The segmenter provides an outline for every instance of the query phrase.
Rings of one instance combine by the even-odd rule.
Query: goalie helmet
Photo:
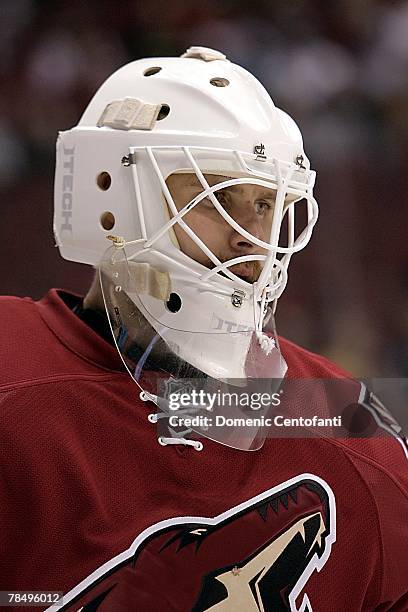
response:
[[[281,378],[287,370],[272,329],[273,311],[285,287],[290,257],[307,244],[317,217],[317,205],[313,195],[315,175],[304,152],[300,132],[294,121],[275,105],[259,81],[246,70],[228,61],[221,52],[194,46],[179,58],[150,58],[129,63],[110,76],[97,91],[76,127],[58,134],[56,167],[54,232],[62,257],[73,261],[100,266],[102,288],[116,344],[130,372],[142,389],[157,399],[157,388],[147,388],[142,376],[151,356],[161,356],[161,370],[171,367],[173,380],[189,372],[191,378],[203,377],[218,382]],[[230,208],[224,207],[220,195],[232,188],[259,187],[274,195],[273,214],[262,237],[249,232]],[[189,223],[192,214],[205,201],[251,248],[226,260],[211,250],[202,234]],[[169,176],[191,176],[198,187],[190,200],[179,204],[169,186]],[[181,229],[205,256],[206,265],[182,251],[175,234]],[[260,267],[254,283],[236,272],[249,263]],[[306,211],[306,226],[297,232],[294,210],[303,205]],[[114,243],[108,248],[107,236]]]

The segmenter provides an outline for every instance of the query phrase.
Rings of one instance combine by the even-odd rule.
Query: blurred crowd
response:
[[[321,214],[312,242],[304,252],[292,259],[288,289],[278,305],[277,322],[281,334],[340,363],[354,373],[361,376],[408,377],[408,197],[408,0],[261,0],[253,3],[240,0],[201,0],[196,4],[178,0],[121,0],[62,1],[2,0],[0,7],[0,180],[2,216],[1,292],[39,297],[51,286],[61,286],[84,293],[93,273],[85,266],[64,262],[52,245],[52,189],[56,132],[74,126],[97,87],[117,67],[139,57],[181,54],[190,45],[202,45],[221,50],[232,60],[249,69],[264,83],[277,105],[289,112],[302,128],[307,153],[318,173],[317,193]]]

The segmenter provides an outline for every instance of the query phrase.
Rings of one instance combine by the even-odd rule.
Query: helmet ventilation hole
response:
[[[167,117],[170,111],[170,109],[169,105],[165,104],[162,104],[158,115],[157,118],[158,121],[163,119]]]
[[[229,85],[230,83],[228,79],[220,77],[215,77],[210,80],[211,85],[215,86],[216,87],[225,87]]]
[[[143,75],[147,77],[156,74],[162,70],[162,69],[163,68],[155,66],[157,67],[151,67],[147,69],[143,72]]]
[[[169,299],[166,303],[166,307],[170,312],[175,313],[179,311],[181,309],[182,303],[181,299],[179,295],[175,293],[171,293]]]
[[[104,230],[110,230],[114,227],[115,223],[115,218],[112,212],[108,211],[106,211],[101,214],[100,219],[100,223]]]
[[[104,191],[107,191],[110,187],[112,182],[111,177],[109,173],[105,171],[102,171],[97,177],[97,184],[100,189]]]

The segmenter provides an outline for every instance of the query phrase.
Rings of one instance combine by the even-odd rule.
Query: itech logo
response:
[[[211,324],[211,328],[218,331],[235,332],[248,333],[246,334],[251,335],[253,330],[248,326],[244,324],[239,324],[235,322],[222,319],[213,313]]]
[[[63,149],[65,158],[64,165],[65,172],[63,176],[62,185],[62,214],[63,222],[60,229],[61,234],[65,231],[72,233],[72,227],[71,222],[72,216],[73,182],[74,160],[75,145],[71,148],[66,148],[64,145]]]

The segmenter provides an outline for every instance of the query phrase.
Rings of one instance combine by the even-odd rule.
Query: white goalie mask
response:
[[[239,389],[257,380],[283,379],[286,369],[273,327],[273,312],[287,282],[287,269],[292,255],[308,243],[319,212],[313,194],[315,175],[304,152],[301,134],[293,119],[275,106],[261,83],[246,70],[228,61],[220,52],[193,46],[180,58],[160,58],[137,60],[123,67],[107,79],[91,101],[77,126],[58,135],[56,167],[54,233],[63,258],[100,267],[103,294],[115,341],[128,370],[141,388],[166,412],[168,404],[158,392],[158,377],[144,375],[153,362],[159,363],[160,381],[167,376],[174,382],[187,378],[211,381],[212,389],[232,382]],[[235,448],[256,449],[264,438],[258,427],[248,433],[218,433],[207,427],[192,429]],[[296,221],[296,210],[301,210],[302,228]]]

